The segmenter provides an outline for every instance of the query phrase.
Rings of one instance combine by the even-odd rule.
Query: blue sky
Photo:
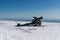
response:
[[[43,16],[46,20],[47,18],[50,19],[60,19],[60,0],[0,0],[0,18],[32,18],[34,16]]]

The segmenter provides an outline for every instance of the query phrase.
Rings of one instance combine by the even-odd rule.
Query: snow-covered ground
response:
[[[26,22],[20,21],[16,21],[18,22],[13,21],[1,20],[0,21],[0,40],[60,40],[60,23],[56,23],[48,22],[42,22],[42,26],[35,27],[33,26],[25,26],[21,27],[23,26],[17,27],[16,26],[17,22],[24,24]]]

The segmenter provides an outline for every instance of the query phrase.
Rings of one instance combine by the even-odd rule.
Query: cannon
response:
[[[42,21],[40,21],[44,18],[42,16],[40,17],[33,17],[33,19],[31,23],[27,23],[23,24],[17,23],[17,26],[31,26],[29,25],[36,26],[41,26]]]

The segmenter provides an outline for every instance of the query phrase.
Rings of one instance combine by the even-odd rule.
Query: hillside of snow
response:
[[[36,26],[34,27],[34,26],[20,26],[20,27],[16,27],[16,25],[17,23],[21,23],[22,24],[26,23],[26,22],[23,21],[17,21],[17,22],[15,21],[0,20],[0,40],[60,40],[60,23],[53,23],[53,22],[42,22],[42,25],[41,26]],[[27,23],[28,23],[28,22]]]

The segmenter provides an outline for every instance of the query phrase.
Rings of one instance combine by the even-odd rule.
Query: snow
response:
[[[60,40],[60,23],[46,22],[42,22],[42,25],[40,26],[35,27],[37,26],[33,27],[35,26],[25,26],[21,27],[23,26],[17,27],[16,28],[16,24],[19,23],[23,24],[26,23],[26,22],[20,21],[16,21],[18,22],[14,21],[2,20],[0,20],[0,40]],[[27,23],[28,23],[29,22],[27,22]]]

